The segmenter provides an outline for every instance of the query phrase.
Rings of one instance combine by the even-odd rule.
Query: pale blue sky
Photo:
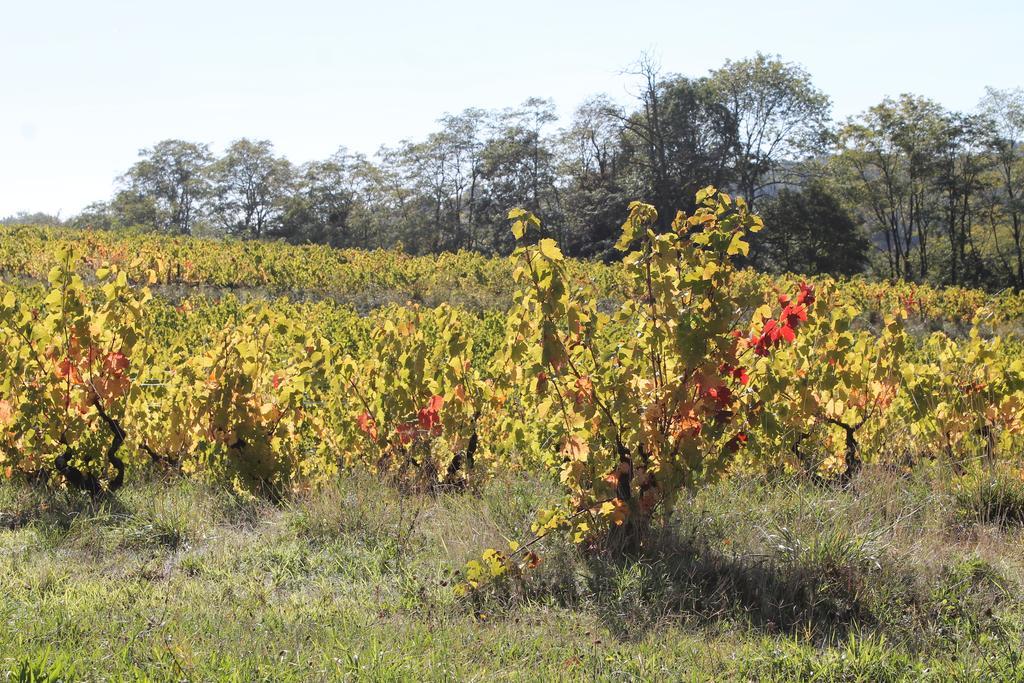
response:
[[[93,200],[109,198],[115,177],[132,165],[140,148],[171,137],[207,142],[219,151],[227,142],[243,136],[272,139],[279,151],[297,162],[326,157],[341,145],[370,154],[381,144],[426,134],[440,115],[472,106],[495,108],[514,105],[533,95],[555,98],[563,116],[589,94],[604,92],[625,100],[630,82],[621,72],[645,50],[656,53],[666,71],[701,76],[728,58],[739,59],[760,50],[802,64],[834,101],[834,114],[840,118],[856,113],[888,96],[910,91],[931,97],[952,108],[971,109],[986,86],[1024,86],[1024,2],[1007,0],[943,1],[860,0],[856,2],[713,2],[520,0],[502,3],[438,0],[431,2],[232,1],[0,0],[0,216],[20,210],[74,213]]]

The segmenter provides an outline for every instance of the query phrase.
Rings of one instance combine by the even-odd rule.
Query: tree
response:
[[[171,139],[157,143],[154,147],[141,150],[139,155],[143,158],[131,167],[122,178],[128,189],[138,196],[151,199],[157,210],[156,226],[165,231],[190,234],[199,215],[200,202],[209,194],[209,184],[205,171],[213,159],[207,145]]]
[[[450,168],[450,210],[453,221],[452,243],[454,248],[477,248],[480,198],[483,190],[482,165],[482,154],[485,142],[483,137],[491,119],[487,111],[471,107],[458,115],[446,115],[439,120],[442,127],[438,141],[442,147]]]
[[[561,134],[560,154],[564,164],[561,172],[592,184],[610,181],[615,177],[621,151],[621,138],[622,128],[619,122],[624,118],[621,107],[613,103],[607,95],[597,95],[586,100],[574,111],[570,124]]]
[[[352,246],[353,240],[348,221],[352,209],[353,199],[350,155],[343,149],[327,160],[310,162],[299,168],[294,179],[294,190],[287,198],[282,219],[282,233],[290,242],[326,244],[337,247]]]
[[[359,244],[364,248],[389,247],[410,239],[415,240],[422,236],[420,220],[420,199],[414,186],[415,176],[410,165],[408,149],[413,143],[404,140],[399,147],[382,146],[375,155],[375,160],[363,159],[354,170],[359,190],[358,195],[360,199],[354,208],[352,222],[355,233],[359,235]]]
[[[457,137],[445,129],[431,134],[426,140],[420,143],[406,143],[401,150],[404,162],[411,172],[416,193],[425,208],[420,219],[430,225],[420,232],[422,239],[416,240],[430,252],[436,252],[448,249],[457,249],[463,241],[462,218],[462,204],[465,181],[461,160],[461,145]]]
[[[13,225],[28,225],[51,226],[58,226],[62,224],[62,220],[57,216],[41,212],[30,213],[25,211],[20,211],[15,214],[5,217],[0,217],[0,225],[6,224]]]
[[[243,138],[231,144],[222,157],[210,167],[214,198],[213,211],[228,234],[244,235],[259,238],[280,230],[280,219],[283,213],[286,195],[292,179],[291,164],[285,159],[274,156],[272,144],[267,140],[253,141]]]
[[[782,162],[824,150],[827,140],[831,106],[829,97],[814,87],[809,74],[798,65],[782,61],[780,56],[772,57],[757,53],[754,57],[734,62],[729,60],[719,69],[712,72],[706,84],[716,101],[727,109],[736,123],[738,138],[733,161],[736,187],[752,208],[767,189],[778,183]]]
[[[122,190],[117,193],[109,204],[110,225],[114,227],[128,227],[139,226],[147,228],[158,224],[161,219],[160,209],[155,198],[149,195],[128,190]]]
[[[981,188],[980,177],[985,164],[982,145],[982,120],[978,117],[949,112],[944,117],[938,133],[933,179],[938,201],[937,212],[945,226],[949,252],[947,264],[948,271],[942,279],[952,285],[963,284],[970,280],[975,280],[984,269],[981,258],[975,247],[972,232],[972,207],[975,196]],[[973,277],[964,272],[968,261],[967,247],[969,243],[972,247]]]
[[[622,214],[630,199],[621,186],[622,143],[622,110],[606,96],[600,95],[588,99],[576,109],[568,126],[560,133],[558,148],[558,171],[567,232],[566,253],[571,255],[594,256],[609,259],[615,257],[613,246],[617,239]]]
[[[946,126],[946,112],[936,103],[928,99],[904,94],[897,100],[887,99],[847,123],[840,133],[840,154],[834,159],[833,168],[849,202],[859,208],[860,216],[872,233],[880,234],[884,244],[889,276],[894,278],[923,279],[929,274],[928,246],[935,220],[933,179],[942,133]],[[916,273],[912,256],[917,255]]]
[[[488,228],[490,249],[502,253],[510,253],[514,243],[506,228],[506,215],[511,208],[520,205],[549,217],[552,225],[562,226],[555,162],[555,141],[548,133],[547,128],[555,119],[553,103],[549,100],[530,98],[519,108],[505,110],[495,117],[491,132],[481,152],[481,178],[484,183],[484,190],[480,202],[480,219]]]
[[[679,76],[661,77],[660,68],[645,56],[634,73],[641,78],[640,110],[622,117],[624,155],[631,181],[628,185],[629,195],[650,197],[658,210],[660,229],[667,230],[677,207],[687,211],[694,209],[693,198],[698,190],[706,185],[729,186],[732,175],[729,165],[737,143],[735,119],[728,110],[714,99],[705,82]]]
[[[862,272],[867,263],[868,243],[851,217],[820,182],[812,182],[803,190],[784,188],[775,196],[764,201],[761,211],[764,221],[773,228],[751,237],[753,261],[761,269],[773,272],[787,272],[809,274],[851,275]]]
[[[1005,90],[988,88],[979,108],[987,123],[985,138],[986,145],[993,158],[996,178],[992,184],[995,190],[993,199],[998,213],[1006,222],[1010,231],[1013,265],[1012,270],[1015,287],[1019,290],[1024,288],[1024,91],[1020,88]],[[999,251],[998,233],[996,235],[995,248]],[[996,223],[992,222],[993,233],[996,233]]]
[[[114,227],[114,220],[111,208],[111,202],[107,201],[97,201],[90,204],[83,208],[82,211],[67,221],[69,225],[81,229],[110,229]]]
[[[380,167],[361,153],[351,153],[343,148],[333,156],[336,161],[346,169],[347,193],[352,197],[346,220],[347,231],[351,246],[368,249],[388,245],[390,237],[383,229],[385,225],[383,221],[389,220],[391,216],[387,206],[388,201]]]
[[[544,135],[546,127],[557,120],[554,102],[549,99],[530,97],[518,109],[507,111],[505,117],[513,129],[523,130],[529,147],[527,160],[529,177],[529,195],[527,205],[540,207],[542,187],[552,185],[551,162],[553,154]]]
[[[865,253],[870,271],[892,278],[1024,290],[1024,90],[988,90],[975,115],[948,111],[932,100],[908,94],[885,100],[830,131],[830,102],[803,68],[778,56],[760,54],[729,62],[700,79],[665,72],[646,54],[630,72],[636,78],[635,101],[624,106],[601,94],[584,101],[560,127],[552,100],[534,97],[505,110],[468,109],[441,117],[428,135],[381,148],[372,156],[339,154],[294,168],[265,141],[238,139],[216,160],[205,145],[169,139],[142,150],[110,201],[92,205],[68,223],[98,227],[141,226],[177,233],[214,232],[367,248],[398,248],[421,254],[465,249],[508,254],[515,246],[504,225],[508,209],[518,206],[546,217],[543,232],[558,240],[565,254],[609,260],[622,257],[613,248],[628,199],[643,196],[658,208],[657,232],[669,232],[677,208],[693,212],[696,192],[710,183],[746,198],[748,206],[775,212],[775,196],[784,188],[793,191],[787,217],[795,228],[772,233],[773,259],[763,267],[852,273]],[[830,260],[832,248],[843,250],[849,261]],[[820,224],[809,233],[808,215]],[[851,231],[845,218],[852,218],[859,231]],[[861,251],[860,232],[871,248]]]

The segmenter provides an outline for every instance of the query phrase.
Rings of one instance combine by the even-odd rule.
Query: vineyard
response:
[[[1024,632],[1013,540],[1024,517],[1024,295],[851,279],[768,277],[745,267],[751,233],[770,229],[737,198],[708,187],[699,193],[694,215],[677,214],[670,232],[657,232],[654,206],[632,203],[617,245],[623,261],[605,264],[565,258],[539,218],[521,209],[508,215],[517,250],[507,259],[460,252],[435,256],[12,226],[0,228],[0,476],[0,613],[12,634],[0,636],[0,665],[22,676],[76,665],[59,654],[76,642],[94,667],[108,652],[129,677],[153,670],[173,678],[211,678],[239,666],[256,678],[301,677],[316,651],[330,666],[313,677],[403,678],[425,664],[396,659],[402,632],[429,659],[423,622],[399,622],[391,632],[379,620],[440,610],[483,639],[471,661],[430,659],[434,677],[472,676],[496,650],[507,664],[524,647],[555,678],[681,677],[699,655],[702,628],[715,632],[702,677],[897,679],[926,675],[1024,677],[1014,641]],[[183,605],[155,605],[142,591],[116,594],[140,614],[132,635],[102,646],[88,639],[79,621],[99,609],[102,582],[169,582],[168,572],[188,578],[219,573],[250,611],[256,594],[282,608],[285,621],[261,626],[286,642],[276,662],[249,660],[201,637],[191,652],[184,632],[154,638]],[[328,600],[317,617],[288,585],[312,573],[321,592],[331,570],[296,549],[295,533],[317,548],[343,549],[365,567],[334,578],[379,593],[381,615]],[[340,610],[363,625],[336,639],[368,638],[338,660],[314,632],[301,645],[302,619],[320,621]],[[176,569],[112,569],[131,542],[110,540],[142,514],[141,535],[164,532],[142,552]],[[276,578],[258,587],[225,579],[229,554],[256,551]],[[45,626],[29,626],[30,613],[80,593],[91,607]],[[915,535],[934,544],[925,579],[909,550],[882,547],[914,542]],[[69,546],[98,553],[88,571],[54,559]],[[552,642],[513,642],[517,620]],[[555,609],[569,611],[571,636],[553,635]],[[259,518],[293,529],[260,542]],[[596,627],[581,606],[619,615]],[[659,629],[672,635],[680,650],[659,652]],[[750,637],[724,633],[726,621],[757,631]],[[228,547],[189,554],[215,536]]]

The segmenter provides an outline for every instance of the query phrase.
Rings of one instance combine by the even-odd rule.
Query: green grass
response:
[[[991,472],[976,472],[964,477],[959,481],[955,490],[955,498],[958,510],[962,518],[968,522],[974,521],[1005,526],[1024,524],[1024,480],[1017,474],[1001,468]]]
[[[739,479],[709,489],[681,506],[672,524],[658,532],[643,556],[630,559],[585,555],[554,539],[542,547],[543,564],[523,579],[496,585],[467,600],[454,597],[451,573],[486,546],[525,536],[533,510],[556,497],[555,488],[527,479],[498,481],[479,492],[430,498],[404,497],[370,478],[350,478],[276,505],[242,501],[227,493],[177,479],[137,482],[100,506],[75,496],[9,484],[0,486],[0,681],[111,680],[817,680],[1024,680],[1019,644],[1024,633],[1022,530],[1013,520],[965,517],[958,486],[923,473],[909,479],[868,471],[850,491]]]

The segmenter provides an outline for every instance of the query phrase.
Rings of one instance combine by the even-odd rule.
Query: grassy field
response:
[[[1024,483],[1004,476],[951,483],[939,472],[918,471],[910,478],[870,468],[848,489],[736,479],[704,491],[684,504],[646,555],[626,560],[581,553],[553,539],[543,548],[544,563],[524,579],[503,582],[471,600],[454,596],[451,573],[485,546],[526,535],[534,509],[558,494],[530,479],[502,479],[478,492],[427,497],[403,496],[371,478],[351,478],[278,504],[241,501],[231,494],[177,478],[150,480],[98,505],[83,497],[12,485],[0,487],[0,680],[677,680],[1024,680],[1021,639],[1024,634],[1024,545],[1019,520],[1024,510]]]

